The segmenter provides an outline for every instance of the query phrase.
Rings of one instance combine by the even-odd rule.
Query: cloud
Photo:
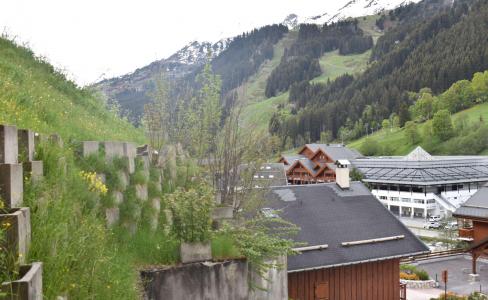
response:
[[[7,0],[0,11],[0,26],[16,37],[18,42],[27,42],[36,54],[44,56],[57,67],[66,70],[72,79],[83,85],[98,80],[103,73],[106,77],[117,76],[130,72],[155,60],[167,57],[192,40],[202,40],[215,41],[224,37],[231,37],[255,27],[282,21],[290,12],[302,15],[312,15],[320,13],[332,5],[338,7],[338,1],[294,0],[203,1],[195,0],[173,0],[169,1],[143,0],[138,1],[116,0],[91,0],[77,1],[55,0]]]

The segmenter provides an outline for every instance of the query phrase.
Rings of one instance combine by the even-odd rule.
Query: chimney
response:
[[[336,161],[336,171],[335,169],[336,177],[336,182],[338,186],[342,189],[349,189],[350,187],[349,169],[350,163],[348,160],[341,159]]]

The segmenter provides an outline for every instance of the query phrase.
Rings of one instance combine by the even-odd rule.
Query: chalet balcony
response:
[[[459,228],[458,233],[459,237],[457,237],[461,240],[468,241],[472,241],[474,238],[474,229],[472,228]]]

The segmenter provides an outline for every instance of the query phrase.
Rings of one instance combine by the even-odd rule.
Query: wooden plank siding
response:
[[[400,300],[399,259],[394,259],[346,266],[299,272],[288,273],[288,288],[289,298],[295,300]],[[325,298],[316,298],[316,287],[324,283],[328,283],[328,289],[329,295]]]

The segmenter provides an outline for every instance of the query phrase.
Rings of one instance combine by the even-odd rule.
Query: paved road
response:
[[[404,217],[400,217],[399,220],[403,223],[415,234],[419,236],[435,238],[440,238],[442,234],[440,230],[434,230],[424,229],[423,227],[424,223],[424,219],[414,218]]]
[[[443,291],[439,289],[407,289],[407,300],[429,300],[429,299],[438,297]]]
[[[477,264],[478,268],[479,280],[478,282],[473,282],[469,281],[469,276],[471,265],[471,260],[469,256],[462,255],[458,255],[445,259],[430,260],[419,262],[418,267],[427,271],[430,277],[434,279],[437,277],[440,281],[442,271],[447,269],[449,274],[447,288],[450,291],[464,295],[468,295],[473,292],[482,290],[483,293],[488,293],[488,263],[483,260],[478,260]],[[441,282],[439,288],[443,291],[445,286]]]

